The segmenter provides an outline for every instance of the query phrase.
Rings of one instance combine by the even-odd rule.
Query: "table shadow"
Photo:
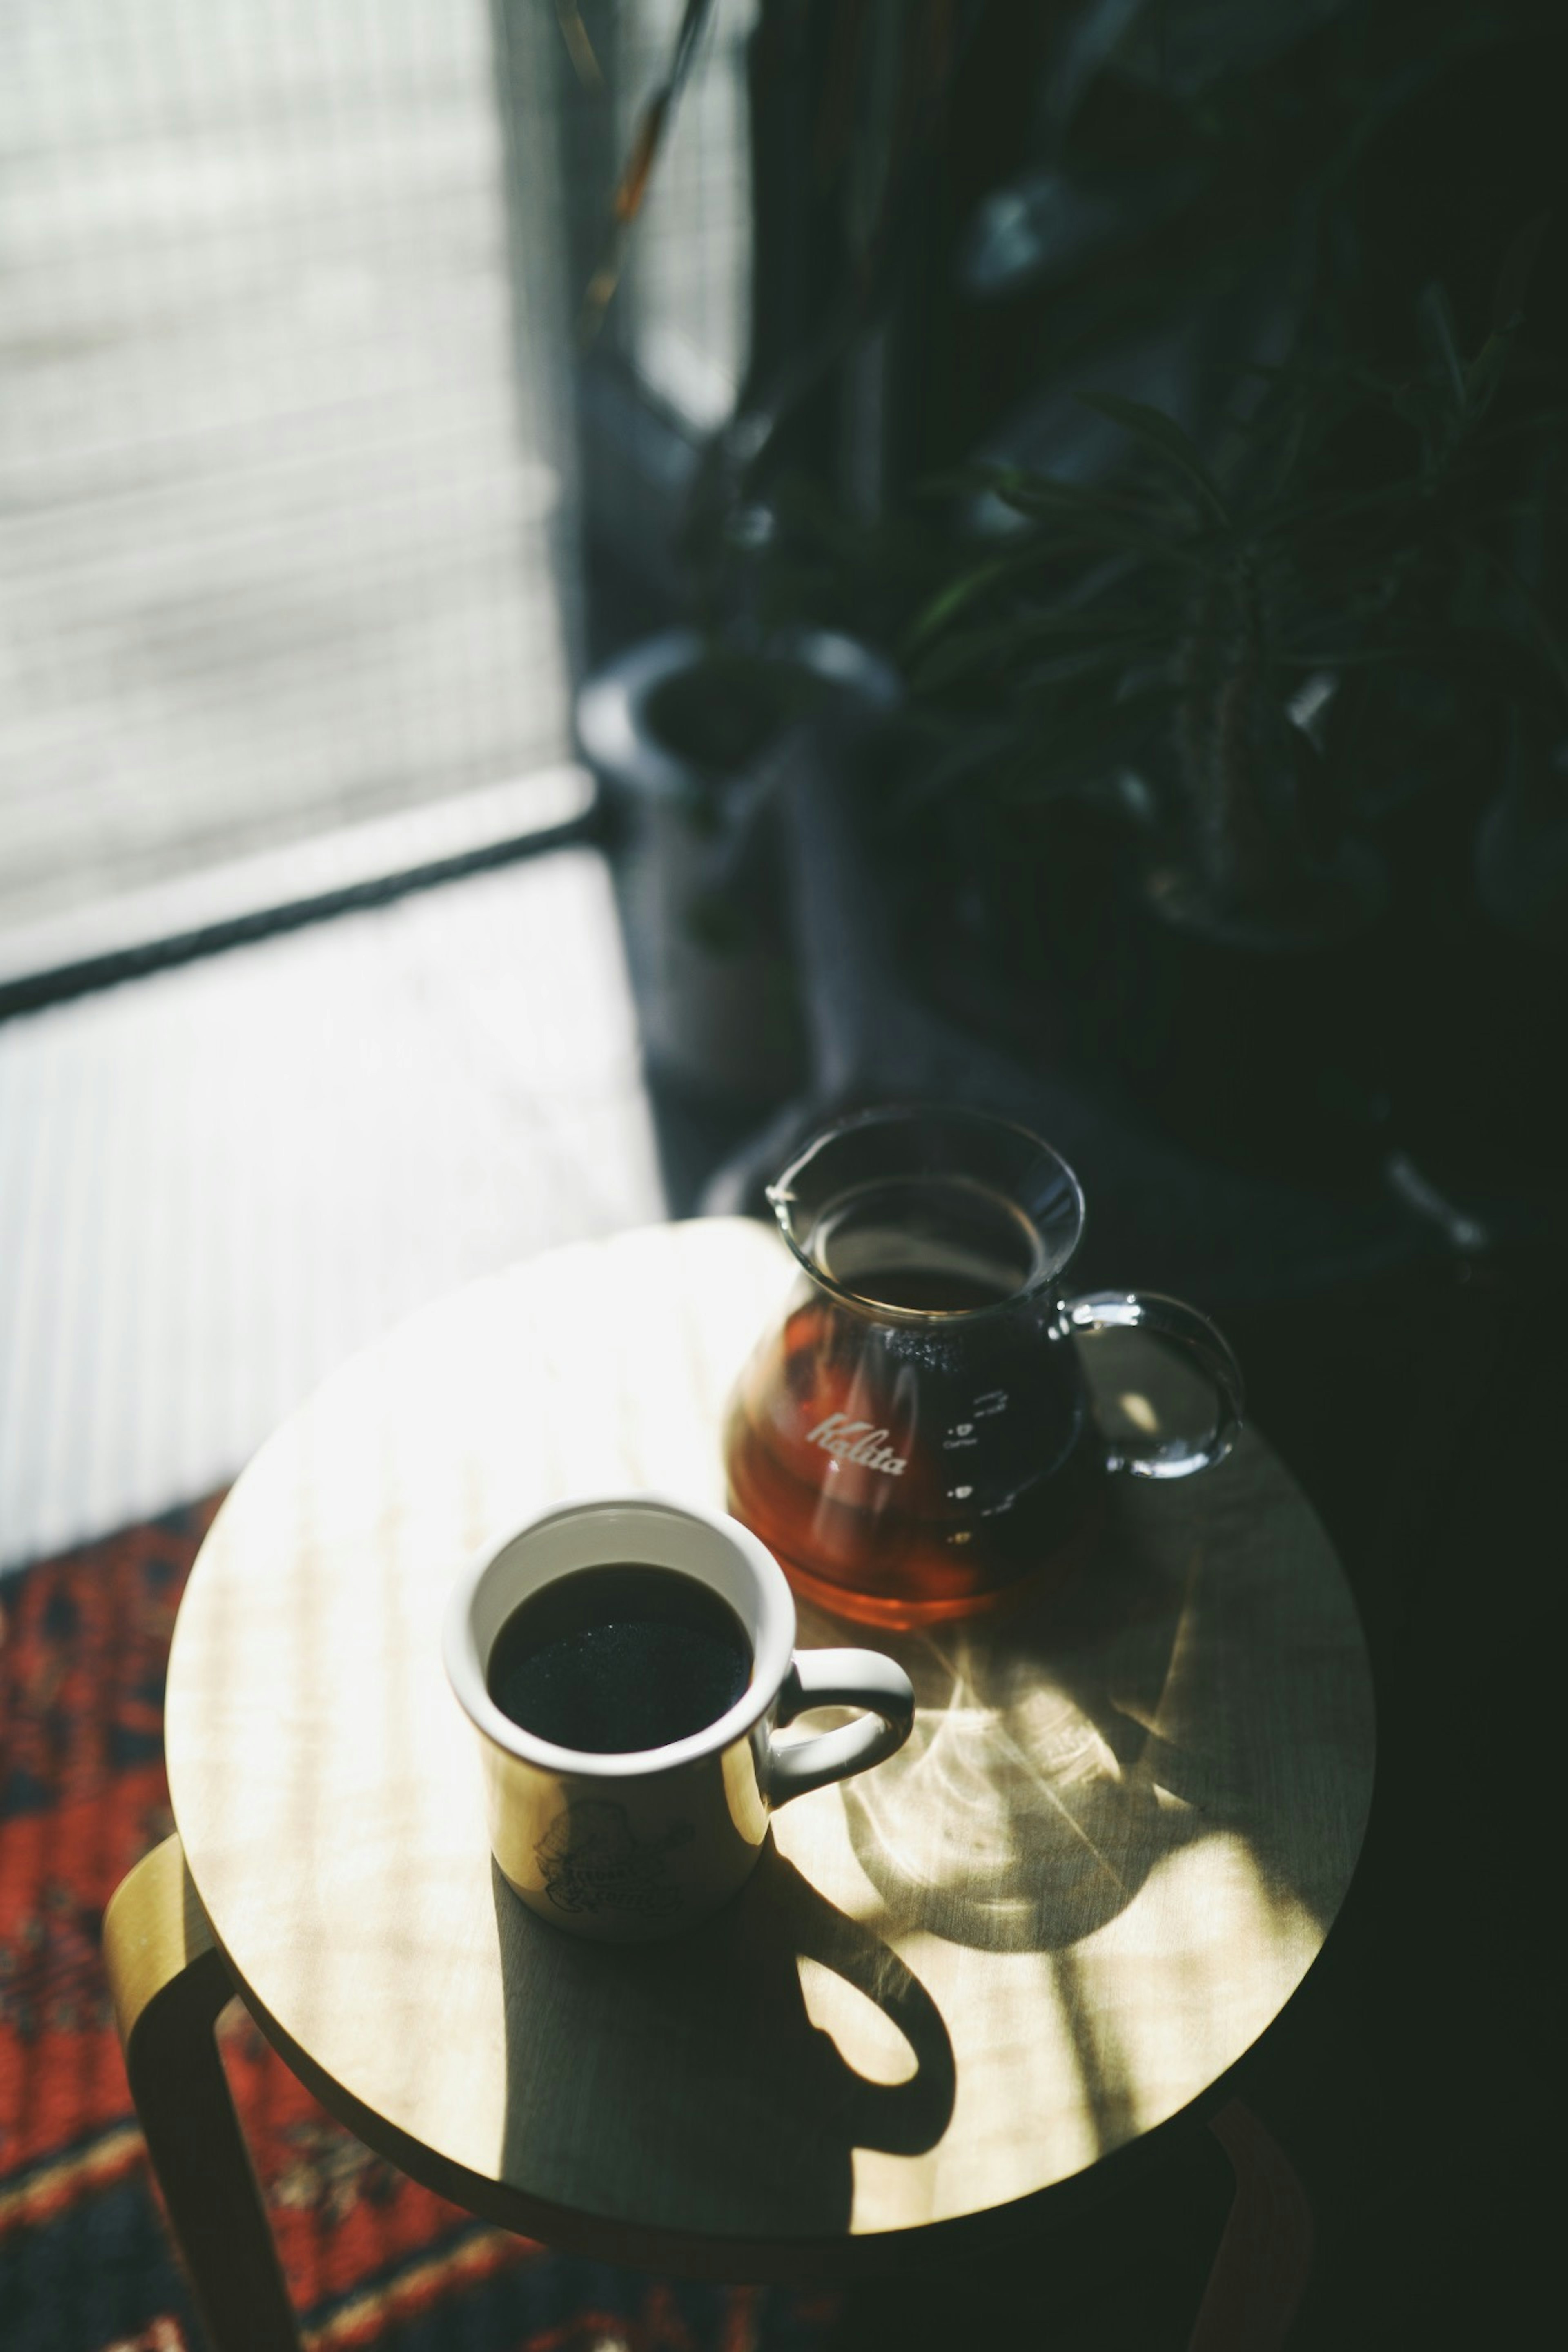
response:
[[[573,1939],[531,1914],[491,1864],[505,2000],[507,2093],[501,2171],[511,2183],[584,2212],[718,2236],[840,2235],[851,2217],[854,2148],[918,2156],[940,2141],[952,2113],[956,2086],[953,2049],[942,2016],[921,1982],[879,1936],[830,1905],[769,1843],[747,1886],[711,1920],[675,1938],[627,1948]],[[897,2030],[915,2060],[913,2074],[897,2084],[871,2081],[847,2062],[832,2037],[811,2023],[802,1989],[801,1960],[815,1961],[861,1992]]]

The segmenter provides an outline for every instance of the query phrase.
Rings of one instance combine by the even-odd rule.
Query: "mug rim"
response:
[[[848,1307],[878,1318],[916,1324],[971,1322],[1005,1314],[1024,1300],[1052,1290],[1063,1278],[1082,1244],[1087,1212],[1082,1184],[1065,1156],[1030,1127],[1000,1115],[969,1107],[912,1102],[879,1105],[841,1115],[816,1129],[764,1192],[787,1247],[811,1280]],[[847,1135],[870,1128],[938,1120],[1008,1133],[1026,1142],[1060,1171],[1074,1207],[1071,1240],[1055,1258],[1048,1257],[1007,1295],[972,1308],[936,1309],[900,1307],[874,1299],[839,1281],[800,1240],[793,1227],[796,1180],[820,1152]]]
[[[469,1557],[449,1591],[443,1623],[443,1660],[454,1696],[482,1737],[524,1763],[559,1776],[611,1781],[647,1778],[719,1755],[754,1729],[776,1700],[794,1657],[796,1633],[795,1602],[783,1570],[767,1547],[733,1517],[658,1492],[639,1491],[570,1497],[485,1540]],[[678,1741],[653,1748],[613,1751],[577,1750],[546,1740],[511,1720],[490,1696],[472,1622],[474,1604],[489,1572],[510,1548],[564,1519],[590,1517],[597,1513],[631,1510],[655,1512],[703,1526],[726,1542],[758,1585],[760,1603],[750,1680],[738,1700],[712,1723]]]

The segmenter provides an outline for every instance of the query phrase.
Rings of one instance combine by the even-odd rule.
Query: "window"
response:
[[[11,0],[0,18],[0,927],[329,827],[513,778],[561,753],[567,740],[567,681],[552,556],[561,487],[543,446],[536,391],[516,357],[538,329],[510,262],[491,10],[483,0]]]

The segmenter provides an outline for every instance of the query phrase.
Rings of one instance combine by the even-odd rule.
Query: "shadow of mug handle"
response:
[[[1215,1325],[1191,1306],[1160,1294],[1105,1291],[1065,1301],[1062,1312],[1068,1328],[1076,1336],[1089,1338],[1110,1329],[1137,1328],[1173,1342],[1194,1360],[1214,1391],[1216,1413],[1212,1432],[1201,1440],[1152,1441],[1145,1446],[1122,1437],[1107,1444],[1106,1469],[1112,1473],[1158,1479],[1182,1478],[1217,1465],[1229,1452],[1240,1429],[1244,1398],[1242,1376],[1233,1350]]]
[[[894,2155],[917,2156],[935,2147],[951,2122],[956,2101],[956,2061],[946,2022],[925,1985],[872,1926],[838,1910],[774,1850],[772,1876],[773,1898],[782,1904],[796,1958],[808,1958],[845,1981],[884,2014],[909,2048],[915,2061],[914,2073],[898,2084],[872,2082],[858,2073],[818,2028],[822,2040],[833,2046],[838,2078],[834,2112],[851,2146]]]
[[[779,1691],[775,1722],[785,1726],[811,1708],[833,1706],[857,1706],[870,1710],[838,1729],[782,1746],[769,1740],[764,1761],[765,1794],[773,1810],[792,1799],[871,1768],[897,1751],[909,1738],[914,1717],[914,1693],[908,1675],[894,1661],[878,1653],[847,1648],[796,1653]]]

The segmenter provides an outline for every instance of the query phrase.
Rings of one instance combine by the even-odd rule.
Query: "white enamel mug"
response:
[[[583,1500],[554,1508],[484,1549],[458,1578],[447,1608],[443,1652],[451,1685],[479,1735],[489,1841],[498,1865],[524,1904],[556,1927],[595,1940],[639,1941],[678,1931],[705,1917],[740,1887],[758,1860],[773,1811],[791,1799],[870,1768],[900,1748],[912,1727],[914,1699],[908,1675],[889,1658],[859,1648],[796,1652],[794,1595],[771,1552],[737,1520],[653,1495]],[[491,1698],[486,1682],[491,1650],[504,1623],[522,1601],[556,1580],[594,1566],[629,1561],[675,1570],[713,1590],[741,1620],[752,1652],[750,1679],[739,1700],[710,1727],[663,1748],[627,1753],[591,1753],[557,1746],[518,1726]],[[775,1734],[809,1708],[850,1706],[867,1710],[853,1722],[818,1735],[782,1742]]]

